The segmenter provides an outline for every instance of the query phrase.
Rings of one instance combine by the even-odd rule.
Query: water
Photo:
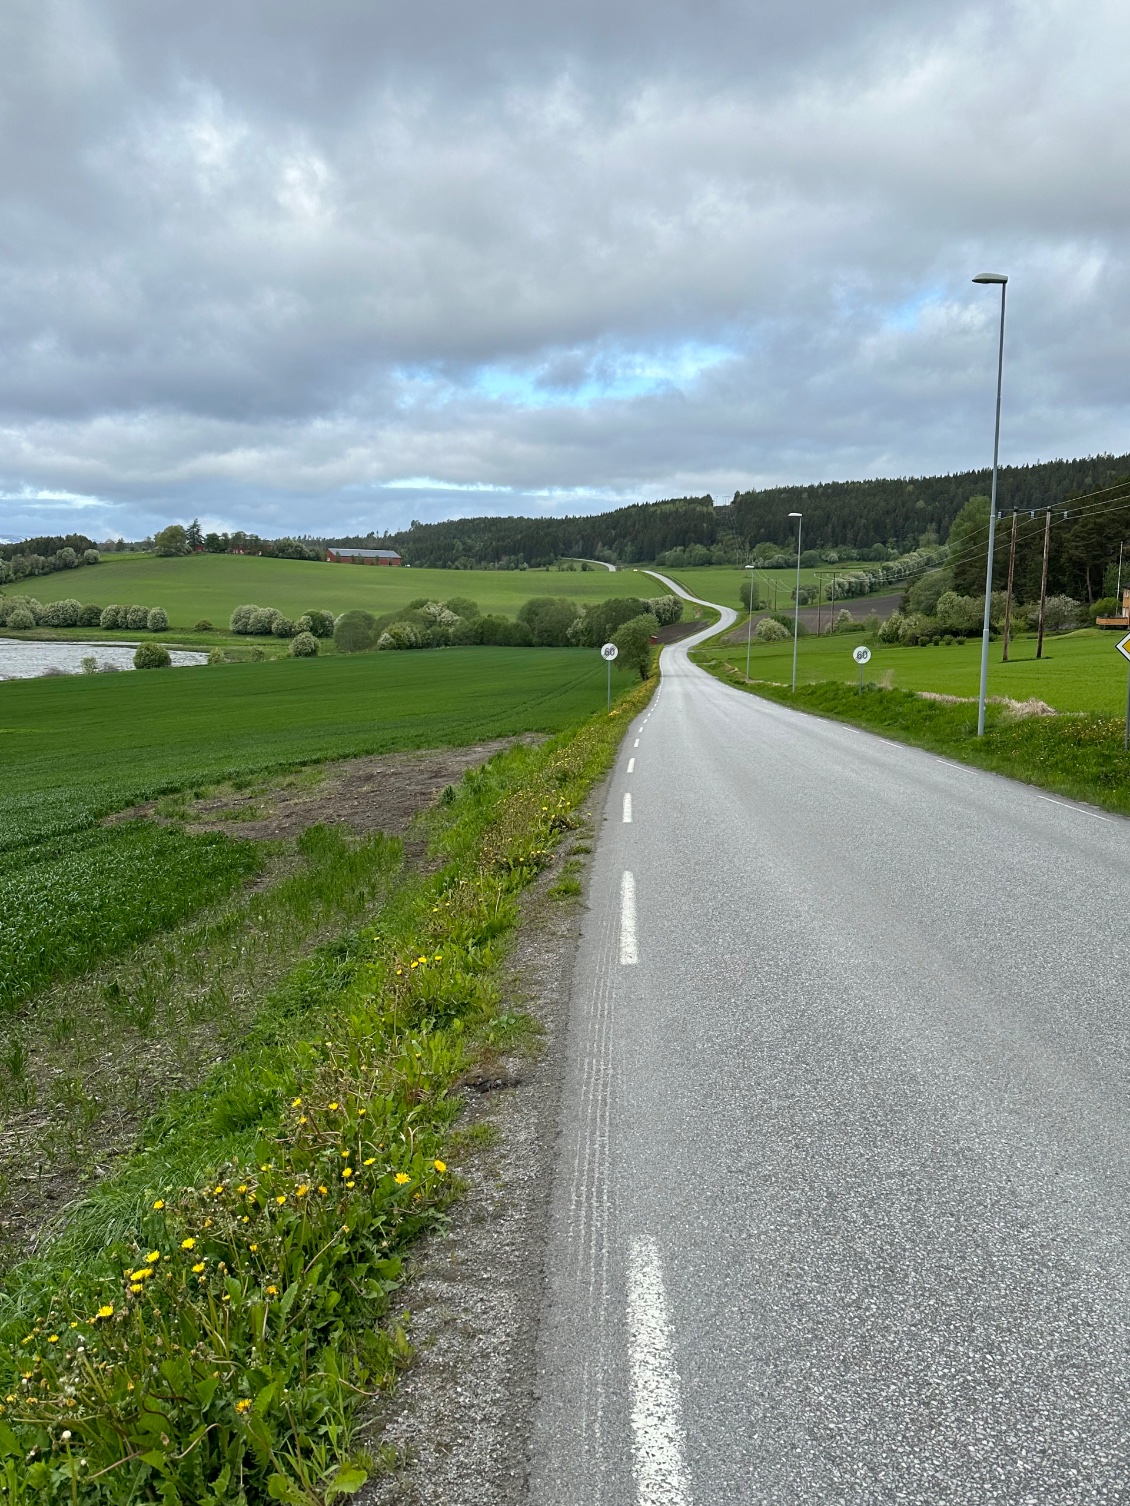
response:
[[[95,657],[100,667],[108,663],[121,670],[133,670],[133,655],[138,643],[112,642],[84,643],[78,642],[14,640],[0,637],[0,680],[38,677],[50,669],[71,674],[82,673],[82,658]],[[173,666],[199,665],[206,663],[207,653],[185,650],[169,650]]]

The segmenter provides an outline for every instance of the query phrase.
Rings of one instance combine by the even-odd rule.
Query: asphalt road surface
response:
[[[993,776],[756,699],[693,668],[681,643],[664,649],[662,689],[624,739],[599,836],[576,984],[556,1186],[530,1492],[534,1506],[728,1506],[738,1503],[1130,1503],[1127,1210],[1130,1205],[1130,824]]]

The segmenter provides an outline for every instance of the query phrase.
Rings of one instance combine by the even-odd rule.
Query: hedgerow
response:
[[[353,1448],[358,1413],[366,1398],[391,1385],[410,1347],[387,1313],[406,1248],[439,1218],[455,1191],[446,1157],[447,1134],[460,1106],[452,1085],[490,1035],[501,1004],[497,972],[505,937],[517,921],[520,892],[552,858],[554,845],[577,821],[577,806],[610,763],[627,717],[648,698],[645,685],[614,710],[540,746],[515,748],[469,774],[432,815],[432,846],[439,871],[409,879],[374,927],[349,942],[348,982],[221,1070],[228,1097],[242,1083],[254,1142],[227,1163],[197,1167],[189,1191],[175,1159],[213,1137],[220,1083],[175,1105],[121,1178],[135,1200],[128,1233],[94,1255],[65,1242],[38,1264],[15,1271],[0,1296],[0,1473],[11,1506],[159,1501],[214,1506],[328,1502],[361,1486],[372,1462]],[[96,1208],[78,1226],[99,1227]]]

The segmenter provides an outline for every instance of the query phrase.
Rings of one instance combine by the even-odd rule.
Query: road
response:
[[[573,1000],[530,1478],[532,1506],[725,1506],[786,1503],[1122,1503],[1130,1501],[1127,1208],[1130,1203],[1130,948],[1127,943],[1128,823],[948,761],[780,707],[713,680],[688,662],[691,641],[664,649],[662,688],[623,742],[598,838]]]

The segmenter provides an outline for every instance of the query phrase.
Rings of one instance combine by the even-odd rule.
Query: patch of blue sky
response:
[[[911,331],[918,328],[924,311],[942,301],[944,294],[942,287],[927,287],[890,308],[887,312],[884,322],[887,328],[902,331]]]
[[[432,376],[448,401],[462,392],[520,408],[589,407],[602,402],[628,400],[692,385],[707,371],[734,357],[736,353],[724,345],[688,341],[665,350],[622,353],[565,351],[535,363],[495,362],[476,367],[462,383],[448,374]],[[412,384],[418,401],[424,373],[417,369],[402,373]]]

